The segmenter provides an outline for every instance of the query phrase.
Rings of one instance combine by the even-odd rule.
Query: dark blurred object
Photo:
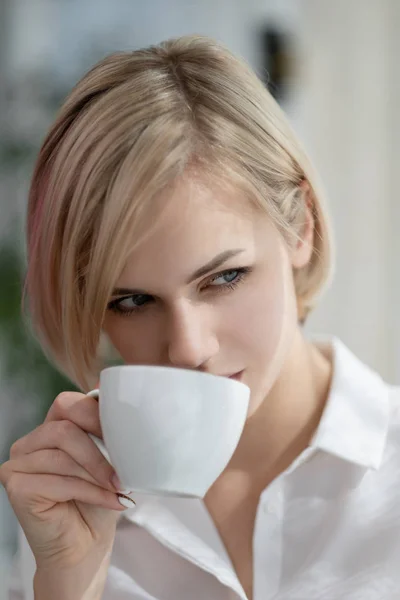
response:
[[[261,40],[262,58],[261,75],[270,92],[279,103],[284,103],[286,97],[287,83],[292,74],[294,59],[293,51],[290,36],[277,26],[269,25],[262,29],[260,36]]]
[[[16,141],[12,139],[4,139],[2,144],[0,146],[0,163],[2,169],[12,169],[15,164],[19,164],[23,162],[27,162],[31,157],[34,151],[36,151],[36,147],[25,142]]]

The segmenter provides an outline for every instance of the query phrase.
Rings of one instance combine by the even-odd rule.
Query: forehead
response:
[[[204,244],[205,236],[210,245],[215,239],[214,232],[219,231],[218,239],[251,229],[256,216],[256,209],[242,191],[220,184],[205,183],[197,178],[182,177],[173,186],[160,192],[152,201],[146,213],[142,227],[148,233],[134,251],[136,258],[144,252],[149,252],[153,248],[157,250],[164,244],[168,247],[183,244],[187,246],[192,241],[195,247],[199,237]]]
[[[139,285],[143,287],[153,286],[155,281],[164,282],[168,281],[171,285],[178,285],[193,271],[205,264],[221,252],[234,248],[245,247],[250,259],[255,255],[257,240],[257,232],[260,227],[260,220],[267,220],[266,215],[254,207],[244,193],[229,186],[207,184],[196,178],[181,178],[171,188],[164,190],[157,196],[146,214],[145,221],[141,226],[150,232],[134,248],[118,283],[122,286]],[[263,226],[265,231],[266,221]]]
[[[207,181],[198,176],[182,176],[169,188],[162,191],[156,197],[150,209],[150,218],[156,218],[160,223],[160,227],[165,230],[174,225],[177,229],[185,223],[189,224],[200,219],[200,223],[212,219],[226,219],[231,223],[249,221],[254,218],[255,208],[243,191],[223,182]]]

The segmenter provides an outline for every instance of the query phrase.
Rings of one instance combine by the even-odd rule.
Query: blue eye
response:
[[[202,289],[209,290],[212,288],[214,292],[219,293],[227,292],[237,287],[251,270],[250,266],[241,268],[226,270],[214,276],[206,282]],[[107,307],[108,310],[120,316],[128,316],[139,312],[155,301],[154,297],[146,294],[136,294],[115,299],[110,302]]]
[[[222,283],[218,283],[217,286],[221,286],[219,285],[226,286],[232,284],[237,281],[241,274],[242,273],[238,270],[230,270],[220,274],[211,280],[210,285],[214,286],[214,285],[218,280],[222,280]]]
[[[128,310],[132,310],[133,309],[138,308],[146,303],[146,300],[151,296],[141,295],[134,295],[136,296],[131,296],[124,298],[118,300],[118,305],[124,309]]]
[[[108,304],[107,309],[117,314],[124,315],[131,314],[139,310],[145,306],[148,302],[152,300],[151,296],[142,294],[138,294],[116,299],[112,301]]]

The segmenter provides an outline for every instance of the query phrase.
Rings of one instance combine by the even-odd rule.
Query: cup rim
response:
[[[204,378],[213,378],[218,380],[222,380],[229,381],[233,384],[236,384],[242,386],[248,390],[249,390],[249,386],[243,382],[220,375],[178,367],[170,367],[162,365],[150,365],[130,364],[128,365],[115,365],[107,367],[101,370],[100,376],[104,373],[121,369],[128,370],[150,370],[155,369],[166,372],[177,371],[188,373],[192,373]]]

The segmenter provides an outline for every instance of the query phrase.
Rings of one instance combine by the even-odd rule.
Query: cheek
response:
[[[225,321],[226,330],[231,341],[235,341],[241,347],[245,360],[247,356],[249,369],[255,366],[253,361],[262,360],[268,362],[268,357],[272,356],[279,341],[285,318],[287,300],[283,274],[278,272],[264,272],[257,275],[250,286],[244,286],[243,290],[235,299],[235,305],[233,311],[226,311],[226,318],[229,313],[230,319]]]
[[[147,325],[144,331],[140,323],[144,322],[140,319],[136,320],[130,317],[124,318],[115,317],[111,315],[106,318],[103,329],[109,340],[124,362],[129,364],[136,363],[150,364],[157,360],[154,354],[154,347],[156,344],[151,329]]]
[[[249,297],[249,309],[244,319],[242,330],[241,343],[248,371],[249,384],[251,388],[251,398],[249,410],[250,417],[261,404],[275,383],[283,366],[292,341],[294,329],[297,325],[297,310],[292,277],[290,269],[282,268],[268,274],[252,291]]]

